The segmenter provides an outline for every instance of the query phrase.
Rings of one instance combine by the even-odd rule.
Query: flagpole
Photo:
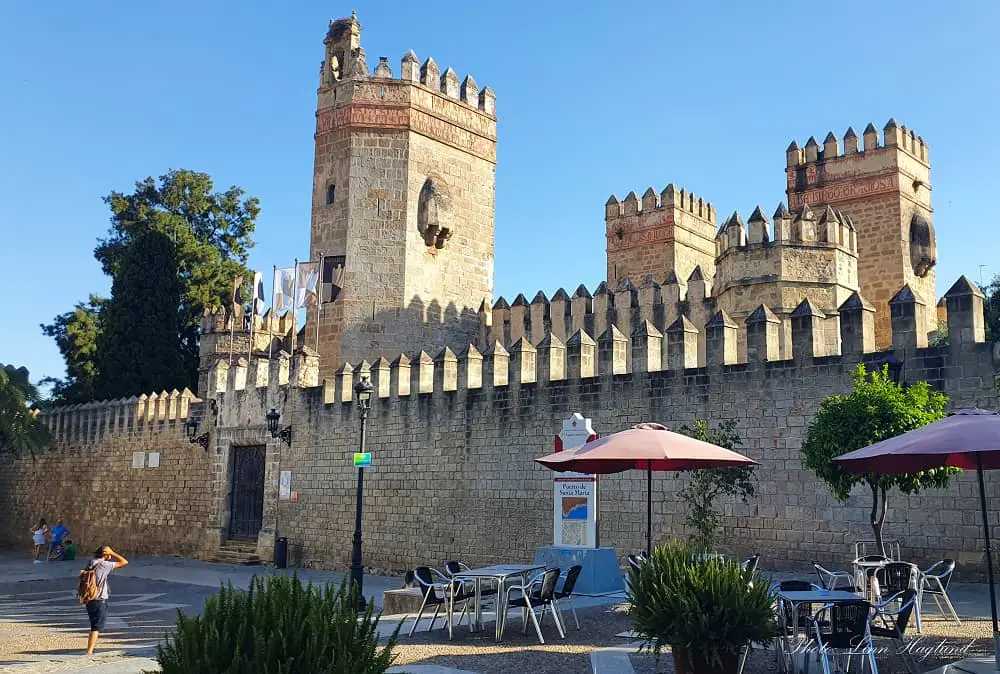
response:
[[[298,291],[298,270],[299,262],[297,257],[294,260],[293,285],[292,308],[292,324],[291,347],[293,355],[297,344],[297,307],[298,299],[297,295]]]
[[[231,324],[229,348],[229,365],[232,366],[233,355],[234,337],[236,314],[236,296],[239,286],[237,285],[233,290],[231,301],[232,312],[231,313]],[[242,282],[242,278],[240,278],[240,283]]]
[[[252,291],[251,310],[248,352],[247,365],[249,369],[252,355],[253,345],[254,325],[256,320],[257,302],[257,292],[256,273],[255,271],[253,278],[254,287]]]
[[[232,313],[231,320],[230,340],[229,347],[229,365],[232,366],[233,354],[234,331],[236,315],[235,314],[235,302],[233,305],[234,309]]]
[[[275,305],[276,293],[275,295],[277,280],[277,266],[273,264],[272,271],[273,269],[272,282],[272,296],[271,311],[275,312]],[[273,340],[274,336],[270,324],[268,327],[268,332],[270,336],[269,340],[268,359],[270,361],[272,354]],[[273,326],[274,321],[277,317],[272,312],[271,323]]]
[[[320,321],[322,301],[322,291],[323,285],[322,281],[323,267],[323,256],[321,255],[317,264],[318,280],[316,297],[317,307],[315,339],[315,349],[318,354],[319,351],[320,325]]]

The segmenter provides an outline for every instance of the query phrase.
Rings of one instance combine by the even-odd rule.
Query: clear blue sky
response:
[[[931,148],[940,295],[961,272],[976,280],[997,273],[996,188],[999,139],[1000,3],[990,0],[943,3],[932,0],[818,3],[804,2],[453,2],[252,2],[189,0],[153,3],[0,2],[0,262],[8,297],[0,327],[0,361],[28,365],[34,379],[63,373],[59,353],[37,327],[93,292],[107,294],[110,285],[91,255],[96,239],[108,230],[108,214],[100,196],[176,167],[211,173],[220,189],[236,183],[261,199],[262,209],[250,265],[263,270],[307,255],[317,73],[328,19],[358,11],[370,68],[385,54],[398,75],[400,58],[409,48],[495,89],[499,119],[496,228],[496,293],[508,296],[597,284],[605,276],[603,205],[608,195],[677,183],[715,202],[721,217],[738,208],[745,218],[758,202],[771,213],[784,191],[784,149],[789,142],[884,122],[891,116],[923,136]]]

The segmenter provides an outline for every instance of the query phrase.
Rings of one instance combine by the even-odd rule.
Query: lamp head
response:
[[[359,409],[366,411],[370,409],[372,396],[374,389],[367,376],[363,376],[354,387],[354,389]]]
[[[270,432],[272,438],[277,438],[279,434],[278,426],[280,418],[280,413],[273,407],[265,416],[268,431]]]

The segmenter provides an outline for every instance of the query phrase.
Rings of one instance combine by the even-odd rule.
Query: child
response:
[[[69,529],[63,524],[62,520],[57,520],[56,524],[50,531],[51,537],[48,552],[48,560],[59,559],[64,552],[63,543],[65,536],[69,533]]]
[[[65,542],[63,559],[67,561],[72,561],[76,559],[77,552],[77,548],[70,539],[66,539]]]
[[[35,564],[44,564],[43,555],[47,550],[47,542],[46,538],[49,530],[45,519],[41,518],[37,526],[31,530],[34,547],[33,560]]]

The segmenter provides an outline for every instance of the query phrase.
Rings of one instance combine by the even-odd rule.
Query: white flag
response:
[[[306,307],[308,303],[316,301],[319,276],[318,263],[314,262],[307,262],[298,264],[298,272],[297,295],[296,308]]]
[[[277,269],[275,274],[273,290],[274,294],[274,312],[279,313],[292,309],[294,291],[295,275],[295,267]]]
[[[261,272],[254,272],[253,309],[253,313],[257,316],[263,315],[266,303],[263,276]]]

